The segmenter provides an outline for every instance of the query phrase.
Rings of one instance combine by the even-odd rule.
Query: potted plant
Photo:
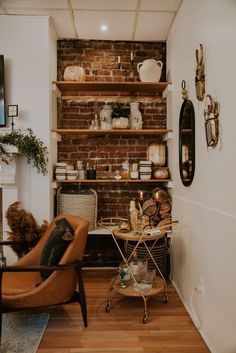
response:
[[[130,109],[120,105],[115,106],[112,113],[112,128],[115,129],[127,129],[129,126],[129,119]]]
[[[26,158],[28,163],[32,163],[35,168],[36,168],[38,173],[42,173],[44,176],[47,172],[48,152],[47,148],[41,140],[34,135],[32,129],[28,128],[24,134],[21,130],[13,130],[8,133],[0,135],[0,159],[6,163],[8,163],[9,157],[10,159],[10,154],[5,146],[6,145],[12,145],[18,148],[19,153],[23,154]]]

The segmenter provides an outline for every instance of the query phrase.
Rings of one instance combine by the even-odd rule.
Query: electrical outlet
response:
[[[199,286],[198,286],[194,289],[199,293],[203,293],[205,289],[205,281],[203,277],[201,275],[200,277]]]

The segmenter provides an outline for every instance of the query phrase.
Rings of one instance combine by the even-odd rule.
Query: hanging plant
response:
[[[47,172],[48,152],[47,148],[41,140],[36,137],[33,133],[32,129],[28,128],[25,133],[22,133],[21,130],[12,130],[11,132],[1,135],[0,136],[0,159],[7,164],[10,157],[10,153],[8,153],[4,145],[12,145],[18,148],[19,153],[23,154],[26,158],[28,164],[32,163],[35,168],[36,168],[38,173],[42,173],[44,176]]]

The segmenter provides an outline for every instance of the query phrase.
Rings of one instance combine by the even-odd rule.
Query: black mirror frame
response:
[[[194,177],[195,171],[195,115],[193,103],[189,100],[187,99],[186,98],[182,104],[179,119],[179,168],[181,180],[184,186],[190,186],[192,183]],[[189,107],[188,107],[190,111],[189,117],[191,126],[191,142],[190,146],[191,152],[191,158],[192,162],[191,171],[189,177],[187,178],[184,176],[183,171],[182,154],[183,138],[182,123],[184,110],[185,110],[187,105],[189,105]]]

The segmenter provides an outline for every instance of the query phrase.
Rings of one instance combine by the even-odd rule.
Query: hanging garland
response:
[[[36,168],[38,173],[42,173],[44,176],[47,172],[48,154],[47,148],[41,140],[34,135],[32,129],[28,128],[25,133],[22,133],[21,130],[13,130],[8,133],[0,135],[0,159],[4,162],[8,164],[9,159],[11,155],[7,150],[4,145],[12,145],[18,148],[19,153],[23,154],[26,158],[28,164],[32,163],[33,167]]]

